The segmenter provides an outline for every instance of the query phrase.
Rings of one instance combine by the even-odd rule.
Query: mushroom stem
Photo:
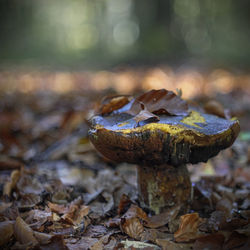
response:
[[[141,205],[145,208],[147,208],[157,214],[161,213],[165,211],[169,208],[175,205],[181,205],[181,212],[187,212],[190,200],[191,194],[191,184],[189,174],[185,164],[183,165],[175,167],[167,164],[157,165],[154,166],[145,164],[137,167],[137,177],[139,194],[139,198]]]

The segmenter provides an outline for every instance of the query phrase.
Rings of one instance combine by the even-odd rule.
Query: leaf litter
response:
[[[106,160],[91,147],[87,137],[87,128],[86,121],[88,110],[92,109],[99,93],[85,94],[79,92],[65,95],[52,94],[48,95],[36,94],[29,96],[17,93],[2,97],[1,106],[8,98],[9,108],[2,107],[0,131],[0,188],[1,192],[0,203],[0,246],[4,249],[22,249],[26,248],[51,249],[200,249],[249,249],[250,222],[249,189],[250,191],[249,156],[250,141],[238,139],[232,147],[207,163],[214,169],[214,176],[199,172],[204,165],[200,164],[190,167],[191,176],[195,176],[193,187],[193,197],[188,214],[179,216],[179,207],[173,207],[161,215],[154,215],[140,207],[137,198],[135,182],[136,170],[134,165],[116,164]],[[145,121],[149,122],[156,121],[159,114],[177,115],[188,113],[188,105],[171,91],[155,90],[134,98],[127,96],[117,96],[104,100],[100,112],[105,115],[111,112],[130,112],[137,116],[137,122]],[[212,102],[206,108],[208,113],[214,113],[227,117],[227,112],[222,110],[222,106]],[[77,104],[75,100],[81,100]]]

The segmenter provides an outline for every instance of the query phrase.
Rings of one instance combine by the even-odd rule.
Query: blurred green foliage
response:
[[[0,64],[4,66],[19,65],[53,67],[72,67],[77,68],[88,67],[107,67],[123,63],[144,64],[163,62],[171,63],[189,61],[198,63],[202,62],[208,65],[221,65],[237,67],[248,67],[250,63],[250,17],[249,13],[250,1],[244,0],[240,1],[226,0],[215,1],[209,0],[156,0],[152,1],[146,0],[74,0],[70,1],[64,0],[0,0]]]

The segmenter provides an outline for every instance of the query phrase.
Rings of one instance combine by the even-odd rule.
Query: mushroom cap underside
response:
[[[137,122],[131,115],[124,113],[116,114],[112,114],[105,116],[94,116],[91,120],[92,126],[89,132],[90,139],[99,152],[109,159],[119,162],[158,164],[167,163],[175,166],[186,163],[192,163],[205,162],[210,158],[218,154],[221,150],[231,146],[238,134],[240,129],[238,120],[227,120],[213,115],[205,114],[193,110],[186,116],[173,116],[163,115],[159,116],[160,120],[157,122],[146,123],[148,122]]]

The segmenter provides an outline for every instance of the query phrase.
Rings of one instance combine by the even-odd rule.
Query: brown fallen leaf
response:
[[[147,222],[146,220],[144,224],[146,227],[153,228],[157,228],[162,226],[166,224],[171,220],[174,220],[178,214],[180,210],[180,206],[176,206],[172,208],[163,213],[157,215],[151,216],[153,217],[148,217]]]
[[[209,217],[207,225],[213,233],[213,231],[219,231],[217,230],[221,229],[221,225],[227,224],[226,223],[226,214],[225,216],[224,212],[220,211],[215,211],[210,215],[210,219]]]
[[[126,194],[122,194],[118,207],[118,215],[120,215],[124,213],[126,210],[127,212],[128,207],[132,202],[129,197]]]
[[[39,249],[44,250],[49,250],[53,249],[62,250],[67,250],[69,249],[66,245],[64,241],[64,239],[62,235],[55,235],[49,240],[51,241],[47,244],[45,245],[41,245],[40,244]]]
[[[144,229],[142,221],[146,221],[148,217],[147,216],[147,215],[142,209],[137,206],[133,205],[131,205],[131,206],[128,210],[121,218],[120,224],[121,228],[121,230],[131,237],[135,239],[140,239],[142,232],[143,234]]]
[[[4,211],[10,207],[11,207],[12,203],[11,202],[5,203],[7,202],[0,202],[0,216],[3,215]]]
[[[10,181],[5,183],[3,191],[4,196],[5,195],[10,196],[13,189],[15,188],[18,181],[20,177],[20,170],[13,170],[11,174],[11,179]]]
[[[229,110],[225,110],[222,104],[217,101],[213,100],[211,100],[206,103],[205,102],[204,109],[206,113],[216,115],[223,118],[230,119],[231,117],[230,112]]]
[[[176,243],[170,240],[166,239],[156,239],[156,243],[160,246],[161,246],[163,250],[192,250],[193,248],[193,243]]]
[[[80,206],[75,205],[71,205],[68,213],[67,213],[62,216],[62,219],[69,223],[69,224],[76,225],[80,223],[83,219],[84,217],[88,215],[89,211],[89,206],[82,205]]]
[[[33,209],[28,212],[27,217],[25,220],[25,222],[29,224],[30,227],[34,230],[34,229],[40,231],[40,229],[43,224],[52,220],[52,213],[44,210]]]
[[[8,159],[0,159],[0,170],[5,170],[20,169],[23,167],[23,164],[17,161],[15,161],[11,159],[12,160]]]
[[[122,231],[131,237],[139,240],[144,230],[144,228],[141,222],[138,218],[134,217],[130,218],[122,218],[121,221],[121,225]]]
[[[144,242],[151,242],[156,243],[156,240],[161,239],[174,240],[173,234],[169,233],[161,232],[160,230],[156,229],[147,229],[147,227],[143,233],[142,232],[141,238],[140,240]]]
[[[114,218],[110,218],[105,224],[106,227],[110,228],[114,228],[119,227],[121,222],[121,218],[115,217]]]
[[[233,202],[227,198],[223,198],[217,202],[216,206],[216,210],[218,211],[222,211],[225,215],[228,218],[232,216]]]
[[[39,243],[39,244],[44,245],[45,245],[50,243],[53,236],[53,235],[48,234],[44,233],[36,232],[34,230],[34,235],[37,240]]]
[[[198,238],[195,242],[193,248],[195,250],[205,249],[210,250],[222,249],[223,244],[225,239],[224,235],[220,234],[211,234]]]
[[[237,232],[241,234],[243,234],[247,236],[248,236],[249,239],[250,233],[250,224],[249,224],[245,226],[235,230]]]
[[[52,213],[53,212],[60,214],[64,214],[68,212],[69,210],[69,208],[67,206],[63,205],[56,204],[51,202],[48,202],[48,206]]]
[[[14,221],[2,221],[4,222],[0,222],[0,236],[1,234],[0,241],[0,246],[2,246],[7,243],[8,243],[8,242],[11,238],[14,233],[14,229],[13,227]]]
[[[146,213],[139,207],[133,204],[132,204],[128,210],[122,217],[122,218],[135,217],[136,217],[144,221],[147,221],[148,219],[148,217]]]
[[[49,202],[48,205],[51,211],[62,215],[61,219],[68,223],[72,225],[76,225],[80,223],[83,219],[84,217],[88,215],[89,211],[89,206],[82,205],[83,201],[81,197],[79,197],[73,201],[68,205],[60,205]]]
[[[159,117],[150,112],[145,109],[142,110],[134,117],[133,118],[136,122],[138,124],[143,121],[144,122],[156,122],[160,120]]]
[[[127,113],[134,115],[135,115],[139,114],[142,109],[141,104],[143,104],[146,110],[152,113],[156,114],[181,115],[187,115],[188,113],[188,106],[187,102],[183,100],[173,92],[163,89],[159,89],[161,90],[152,90],[145,93],[136,98],[133,103],[130,109]]]
[[[202,221],[202,219],[200,218],[198,213],[194,213],[190,214],[187,214],[180,217],[181,221],[179,227],[179,229],[174,233],[174,237],[176,242],[189,242],[197,238],[202,236],[202,233],[198,231],[198,227],[199,225]]]
[[[233,232],[225,242],[223,246],[223,249],[239,249],[239,248],[244,246],[247,242],[248,238],[246,235],[241,234],[237,232]],[[245,249],[250,249],[248,248],[242,248]]]
[[[7,219],[12,220],[17,220],[15,219],[19,216],[19,212],[18,209],[16,205],[11,203],[2,203],[0,206],[0,218],[4,220],[7,218]]]
[[[116,238],[114,236],[110,236],[110,237],[107,243],[105,243],[104,249],[117,249],[117,247],[116,247],[118,243],[116,242],[118,242]]]
[[[107,245],[109,242],[110,237],[113,233],[111,232],[101,237],[98,241],[99,242],[93,243],[95,244],[91,246],[90,249],[91,250],[107,249],[108,248],[104,245]]]
[[[240,217],[227,218],[227,215],[222,211],[214,211],[208,220],[207,226],[211,229],[209,230],[214,231],[222,230],[231,231],[240,228],[247,225],[249,223],[247,219],[243,219]]]
[[[88,237],[83,236],[78,242],[74,243],[68,243],[66,244],[68,248],[72,250],[87,249],[91,249],[91,247],[95,245],[99,241],[98,238],[94,238]]]
[[[104,98],[101,102],[101,104],[99,110],[96,112],[99,113],[102,115],[104,115],[112,112],[121,108],[126,105],[129,101],[130,97],[128,96],[116,95],[114,96],[109,96]]]
[[[33,246],[38,244],[38,242],[34,235],[34,233],[32,229],[30,228],[28,224],[26,224],[24,220],[19,216],[18,216],[15,223],[14,228],[14,234],[17,240],[22,244],[29,244]]]

